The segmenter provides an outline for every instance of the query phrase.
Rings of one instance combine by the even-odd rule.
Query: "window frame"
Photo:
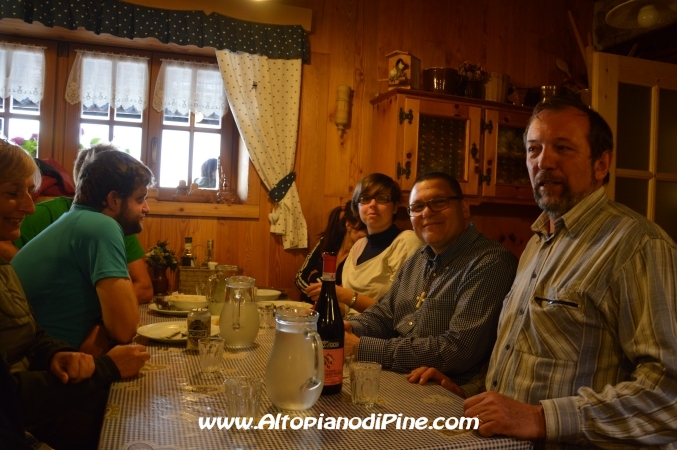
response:
[[[46,75],[43,91],[43,97],[40,103],[40,111],[39,115],[30,115],[10,112],[11,106],[11,96],[5,97],[5,112],[0,112],[0,116],[4,121],[4,130],[6,132],[10,118],[25,118],[35,120],[39,120],[38,147],[38,151],[37,156],[43,159],[48,158],[56,159],[54,155],[54,143],[53,139],[55,127],[55,113],[56,83],[49,83]],[[49,73],[48,67],[57,67],[58,42],[24,37],[0,35],[0,40],[11,44],[30,45],[44,47],[45,69],[46,73]],[[6,136],[9,140],[12,136]]]
[[[78,152],[80,127],[81,120],[89,120],[80,118],[81,102],[71,106],[64,98],[67,78],[75,61],[76,49],[147,57],[149,65],[149,91],[148,106],[143,110],[141,126],[142,130],[141,161],[149,167],[158,181],[161,159],[161,140],[163,125],[163,112],[156,112],[152,106],[152,99],[162,59],[173,59],[191,61],[216,63],[216,56],[212,57],[197,54],[175,53],[126,47],[114,47],[96,44],[88,44],[76,42],[60,42],[65,49],[66,69],[61,72],[66,76],[55,84],[63,85],[57,94],[58,98],[64,105],[64,128],[62,165],[67,171],[72,172],[73,164]],[[241,218],[258,219],[260,215],[259,200],[260,180],[248,158],[241,157],[247,151],[241,144],[239,132],[231,111],[222,117],[221,136],[221,158],[227,165],[225,172],[230,188],[239,198],[239,204],[195,203],[174,201],[172,197],[176,192],[176,188],[158,188],[157,198],[149,198],[150,215],[162,215]],[[111,118],[106,121],[92,121],[111,126],[115,123],[112,110]],[[153,159],[153,150],[160,152]],[[238,179],[243,173],[247,180]],[[128,122],[118,122],[120,124],[133,125]],[[190,187],[191,180],[185,180]],[[45,44],[41,39],[38,43]],[[242,186],[248,187],[243,191]]]
[[[194,132],[214,132],[209,128],[200,128],[195,126],[194,117],[194,112],[190,112],[188,126],[167,125],[163,124],[164,111],[157,112],[149,103],[148,112],[148,137],[147,148],[152,149],[154,138],[159,151],[159,157],[153,158],[152,151],[148,152],[145,163],[153,172],[158,180],[162,159],[162,133],[163,129],[182,131],[189,131],[192,139]],[[220,152],[222,164],[226,164],[224,168],[225,174],[231,189],[237,185],[237,159],[233,157],[239,151],[239,133],[233,119],[232,112],[228,111],[221,119],[221,147]],[[173,54],[157,52],[153,52],[151,61],[150,82],[150,99],[153,95],[163,59],[172,59],[184,61],[191,61],[205,63],[216,63],[216,57],[212,58],[202,56],[184,55],[180,57]],[[159,192],[159,198],[167,198],[176,193],[176,188],[160,187]],[[188,170],[191,177],[192,152]],[[190,187],[193,179],[187,179],[186,183]]]

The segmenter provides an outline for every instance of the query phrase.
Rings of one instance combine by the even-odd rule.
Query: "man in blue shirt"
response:
[[[517,268],[517,259],[507,249],[478,232],[469,221],[471,211],[456,180],[443,172],[432,172],[422,175],[416,180],[410,195],[409,213],[415,233],[427,245],[416,251],[399,269],[388,292],[362,314],[345,322],[346,342],[358,343],[358,360],[379,362],[384,369],[406,372],[423,365],[437,368],[461,384],[481,374],[488,360],[496,338],[496,330],[503,299],[509,290]]]
[[[142,229],[143,217],[150,211],[146,202],[147,188],[153,184],[153,175],[147,167],[126,153],[117,150],[92,155],[81,171],[72,209],[26,245],[11,262],[25,290],[27,298],[33,309],[36,321],[53,336],[96,356],[107,351],[112,342],[129,342],[135,336],[139,318],[138,306],[127,269],[124,236],[139,233]]]

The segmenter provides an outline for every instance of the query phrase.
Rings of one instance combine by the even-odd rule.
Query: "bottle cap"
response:
[[[323,273],[336,273],[336,255],[332,253],[326,252],[322,254],[323,260]]]

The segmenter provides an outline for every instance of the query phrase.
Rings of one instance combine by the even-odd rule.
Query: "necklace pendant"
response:
[[[425,300],[425,298],[426,292],[424,291],[416,297],[417,302],[415,307],[417,308],[415,309],[419,309]]]

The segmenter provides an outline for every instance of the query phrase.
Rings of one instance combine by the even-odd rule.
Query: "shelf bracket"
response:
[[[403,123],[405,119],[409,121],[407,122],[412,125],[413,117],[413,110],[411,109],[410,108],[408,113],[405,113],[403,109],[401,108],[400,107],[399,116],[399,123],[401,124]]]

